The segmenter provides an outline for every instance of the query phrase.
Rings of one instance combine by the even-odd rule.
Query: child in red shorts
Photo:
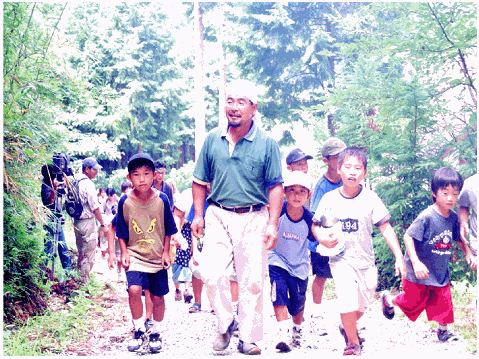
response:
[[[465,253],[466,257],[472,255],[470,248],[460,239],[458,215],[452,209],[456,204],[458,197],[463,185],[463,180],[459,173],[449,167],[443,167],[434,174],[431,185],[433,204],[423,211],[409,227],[404,237],[406,249],[405,261],[407,269],[407,276],[403,280],[403,293],[393,296],[386,292],[382,296],[383,313],[388,320],[394,318],[394,305],[398,306],[410,320],[415,321],[425,309],[429,321],[436,321],[439,325],[437,333],[439,341],[446,341],[454,335],[447,330],[447,325],[454,322],[453,304],[451,296],[449,270],[448,265],[452,255],[452,240]]]

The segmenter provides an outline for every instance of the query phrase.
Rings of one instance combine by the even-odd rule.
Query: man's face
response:
[[[98,170],[97,170],[92,167],[86,167],[84,173],[90,180],[94,179],[98,173]]]
[[[247,125],[251,123],[252,119],[255,114],[257,108],[257,104],[251,104],[251,102],[248,98],[244,97],[236,97],[232,95],[229,95],[226,100],[225,109],[225,113],[228,120],[228,125],[235,128],[243,125]]]

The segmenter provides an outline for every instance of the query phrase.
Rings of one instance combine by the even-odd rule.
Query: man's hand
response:
[[[191,233],[193,237],[197,238],[201,238],[203,237],[204,219],[202,216],[195,216],[191,224]]]
[[[113,269],[114,268],[116,263],[117,263],[117,260],[115,252],[108,252],[108,265],[109,269]]]
[[[265,231],[264,242],[266,250],[270,250],[275,248],[278,238],[277,226],[272,224],[268,224]]]
[[[473,271],[477,269],[477,261],[476,257],[473,256],[472,253],[469,253],[465,255],[465,259],[467,263]]]

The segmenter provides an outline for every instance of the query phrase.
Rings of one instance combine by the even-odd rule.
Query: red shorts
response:
[[[443,287],[437,287],[414,283],[404,279],[403,282],[403,289],[404,293],[402,293],[396,297],[396,302],[399,307],[410,320],[415,321],[425,309],[429,321],[435,321],[440,324],[444,325],[453,323],[454,321],[453,305],[451,292],[449,283]]]

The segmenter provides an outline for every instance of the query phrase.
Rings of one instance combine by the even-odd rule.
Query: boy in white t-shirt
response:
[[[377,226],[394,254],[396,259],[396,274],[406,275],[405,264],[400,246],[393,228],[389,222],[390,214],[376,193],[364,187],[361,183],[367,172],[367,158],[365,152],[357,147],[349,147],[340,152],[338,161],[339,169],[343,184],[340,188],[327,193],[323,196],[315,213],[313,226],[312,230],[319,243],[328,248],[334,248],[342,238],[345,244],[344,250],[335,256],[331,256],[329,261],[338,299],[341,318],[340,332],[345,338],[347,346],[344,351],[344,355],[361,355],[361,343],[357,331],[357,322],[363,315],[366,309],[373,300],[377,284],[377,269],[375,265],[372,237],[373,225]],[[342,225],[331,229],[320,227],[320,217],[325,214],[329,217],[337,217]]]

